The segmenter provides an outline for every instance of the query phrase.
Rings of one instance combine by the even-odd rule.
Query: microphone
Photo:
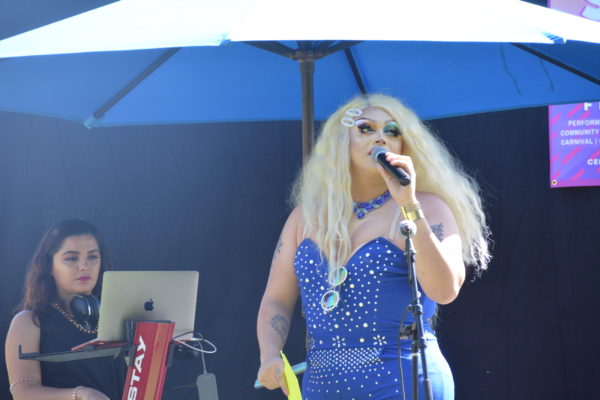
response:
[[[387,160],[385,154],[387,151],[385,148],[378,146],[372,149],[371,154],[372,159],[377,162],[385,169],[393,175],[399,181],[402,186],[408,186],[411,182],[411,177],[401,168],[392,166]]]
[[[413,221],[407,220],[402,220],[399,225],[398,230],[401,234],[403,236],[408,239],[414,237],[417,231],[417,229],[416,225]]]

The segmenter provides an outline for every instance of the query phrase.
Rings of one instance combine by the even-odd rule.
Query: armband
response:
[[[413,221],[417,221],[424,218],[424,214],[421,207],[420,203],[411,204],[404,206],[400,206],[401,214],[402,212],[403,219]]]

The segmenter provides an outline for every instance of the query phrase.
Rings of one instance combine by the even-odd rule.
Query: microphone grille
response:
[[[383,147],[379,146],[377,146],[373,148],[371,152],[371,156],[373,160],[377,160],[379,154],[387,152],[388,150]]]
[[[414,237],[417,231],[417,229],[416,224],[412,221],[408,220],[404,220],[400,222],[398,229],[401,234],[405,237],[409,238]]]

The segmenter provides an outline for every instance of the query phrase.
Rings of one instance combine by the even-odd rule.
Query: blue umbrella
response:
[[[179,28],[175,39],[161,30],[141,17],[130,33],[120,31],[132,23],[110,25],[114,39],[104,33],[92,40],[86,36],[89,32],[75,25],[72,18],[53,25],[62,30],[62,40],[35,40],[36,31],[0,42],[0,56],[73,52],[77,51],[161,48],[131,51],[115,51],[8,58],[0,62],[0,109],[46,115],[83,122],[89,127],[137,124],[184,123],[253,120],[296,120],[303,109],[305,152],[310,149],[314,119],[323,120],[346,99],[360,92],[385,92],[403,99],[425,119],[497,110],[600,99],[600,59],[597,44],[574,42],[558,45],[532,45],[500,43],[495,35],[508,28],[494,22],[502,18],[487,11],[474,25],[489,27],[472,37],[491,41],[486,43],[458,42],[469,29],[452,30],[450,25],[430,33],[447,19],[458,25],[452,18],[425,18],[410,27],[379,32],[379,24],[358,23],[356,29],[336,34],[327,31],[314,34],[315,27],[326,24],[333,16],[342,20],[341,26],[353,25],[351,17],[373,18],[357,12],[354,3],[347,1],[309,24],[300,17],[285,20],[270,17],[263,8],[253,7],[250,16],[233,30],[233,26],[250,7],[247,1],[207,2],[213,8],[202,14],[211,24],[198,24],[198,18],[173,18]],[[555,33],[549,29],[557,24],[552,20],[541,26],[527,26],[524,18],[510,20],[509,27],[516,27],[513,38],[526,36],[528,40],[563,42],[565,38],[600,39],[599,30],[584,24],[593,22],[564,14],[566,18],[577,18],[588,31],[562,30],[564,24],[558,24]],[[78,17],[88,26],[107,12],[104,7]],[[378,40],[399,30],[408,41]],[[222,22],[211,19],[231,10],[238,10]],[[106,7],[133,6],[136,1],[114,3]],[[278,39],[304,39],[299,41],[265,41],[266,35]],[[179,6],[198,6],[198,2],[178,0]],[[254,21],[254,30],[243,31],[248,21]],[[398,26],[408,25],[410,18],[398,19]],[[165,15],[151,7],[144,7],[157,16]],[[48,32],[42,28],[37,34],[47,38]],[[190,11],[180,8],[179,15],[190,15]],[[152,41],[146,37],[154,32],[159,32]],[[34,37],[26,47],[21,40]],[[275,3],[267,3],[267,9],[276,9]],[[194,22],[201,30],[189,29]],[[333,40],[313,40],[316,36]],[[121,15],[120,21],[133,21]]]

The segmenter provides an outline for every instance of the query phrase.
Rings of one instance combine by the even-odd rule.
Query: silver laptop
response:
[[[170,321],[175,322],[175,336],[194,330],[194,322],[197,296],[198,278],[198,271],[106,271],[103,276],[103,282],[99,314],[98,333],[97,341],[126,341],[125,320],[144,321]],[[192,334],[187,334],[179,338],[184,339],[192,338]]]

